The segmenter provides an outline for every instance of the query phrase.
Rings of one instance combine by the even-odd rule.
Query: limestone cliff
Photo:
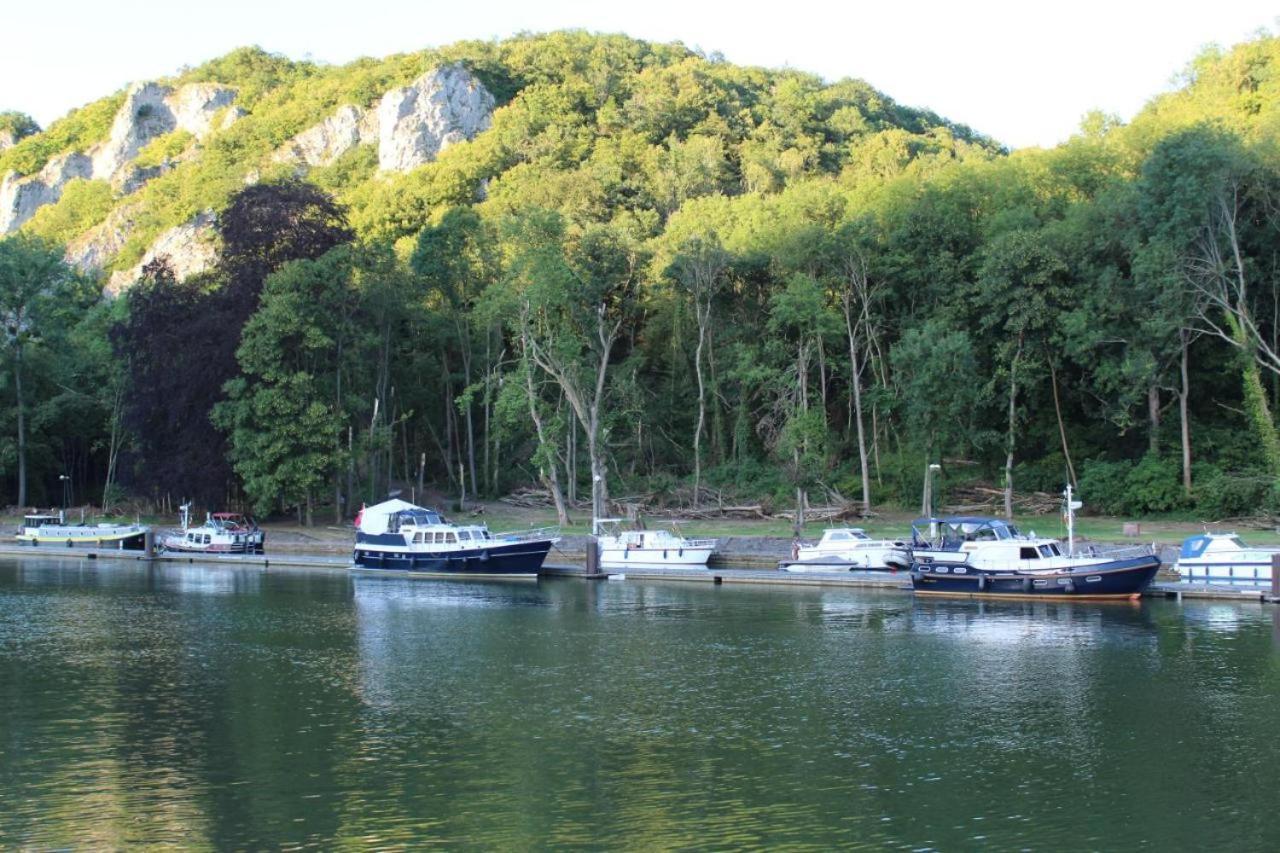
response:
[[[464,66],[453,64],[432,69],[409,86],[392,90],[383,97],[378,106],[379,165],[382,170],[407,171],[429,162],[451,144],[470,139],[489,127],[495,102],[493,96]]]

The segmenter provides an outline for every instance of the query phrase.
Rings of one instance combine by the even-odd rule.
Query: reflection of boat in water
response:
[[[357,530],[353,558],[356,565],[363,568],[469,575],[537,575],[552,545],[559,540],[553,529],[544,529],[515,533],[491,533],[485,525],[453,525],[437,512],[400,500],[390,500],[362,510],[356,521]]]
[[[600,555],[600,567],[612,569],[639,568],[677,568],[704,569],[716,545],[716,539],[686,539],[665,529],[649,530],[622,530],[620,519],[594,519],[593,532],[596,536]]]
[[[978,517],[961,517],[942,519],[921,519],[914,523],[912,545],[889,559],[910,571],[915,593],[960,596],[1095,599],[1138,598],[1160,568],[1159,558],[1146,549],[1129,549],[1125,552],[1076,554],[1063,554],[1058,540],[1021,535],[1015,526],[1001,519]]]
[[[886,564],[886,558],[905,547],[906,543],[900,540],[874,540],[861,528],[831,528],[826,530],[817,544],[801,544],[796,550],[794,559],[780,562],[780,568],[789,572],[827,572],[861,570],[896,570],[896,566]]]
[[[24,516],[22,530],[16,536],[17,541],[37,546],[43,545],[88,546],[107,547],[121,549],[140,550],[145,547],[145,537],[150,528],[140,524],[101,523],[97,524],[67,524],[61,512],[57,514],[35,514]]]
[[[210,554],[263,553],[265,535],[252,518],[240,513],[223,512],[208,514],[203,525],[195,527],[189,527],[189,516],[190,504],[182,504],[182,529],[168,532],[160,539],[160,547],[167,551]]]
[[[1249,547],[1237,534],[1204,534],[1190,537],[1183,541],[1175,568],[1184,580],[1236,583],[1257,583],[1270,582],[1273,556],[1280,554],[1279,548]]]

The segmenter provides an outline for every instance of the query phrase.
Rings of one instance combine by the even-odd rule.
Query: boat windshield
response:
[[[437,512],[425,509],[416,508],[411,510],[404,510],[396,515],[400,526],[409,526],[424,527],[443,523]]]

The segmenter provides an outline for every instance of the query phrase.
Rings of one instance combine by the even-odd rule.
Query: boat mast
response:
[[[1082,502],[1073,500],[1072,489],[1072,485],[1068,482],[1065,492],[1065,509],[1068,538],[1068,556],[1074,556],[1074,511],[1082,507]]]

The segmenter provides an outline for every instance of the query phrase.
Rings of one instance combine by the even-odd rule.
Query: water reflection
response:
[[[0,565],[0,790],[13,792],[0,811],[0,846],[405,846],[429,842],[494,847],[802,846],[1017,847],[1227,846],[1274,850],[1280,842],[1267,797],[1280,781],[1280,757],[1264,736],[1280,694],[1280,620],[1274,607],[1154,602],[1137,607],[1079,603],[918,601],[896,592],[716,587],[690,583],[472,582],[314,572],[51,562]]]

